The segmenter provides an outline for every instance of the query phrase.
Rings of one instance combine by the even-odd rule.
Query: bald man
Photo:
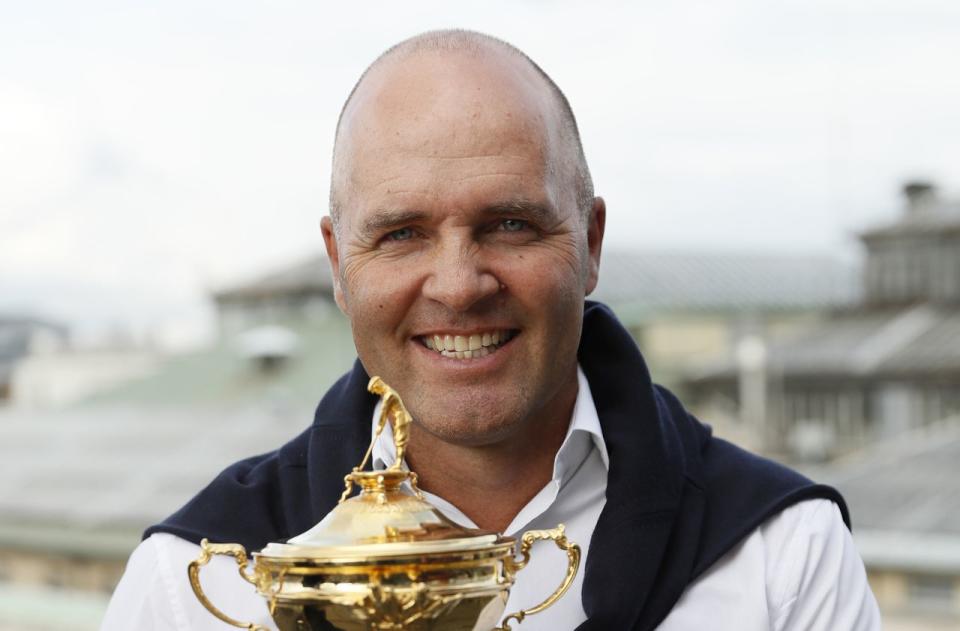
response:
[[[631,337],[606,307],[585,300],[598,281],[606,207],[594,193],[573,113],[558,86],[524,54],[502,41],[472,32],[442,31],[414,37],[387,51],[364,72],[343,108],[336,135],[329,216],[322,220],[322,235],[332,265],[337,303],[351,324],[359,362],[324,397],[308,430],[275,452],[235,464],[170,519],[148,530],[114,596],[104,629],[225,629],[201,607],[189,589],[185,568],[198,554],[199,539],[242,542],[249,551],[308,530],[337,504],[342,476],[362,457],[376,421],[375,399],[364,390],[369,375],[379,375],[401,394],[413,418],[405,463],[418,473],[426,497],[456,523],[511,534],[566,523],[569,538],[584,547],[584,568],[560,603],[522,622],[523,629],[747,630],[878,629],[877,609],[849,535],[844,500],[834,491],[713,437],[667,391],[653,385]],[[231,559],[216,559],[206,574],[207,593],[234,617],[273,628],[264,601],[238,577]],[[508,611],[538,604],[563,574],[563,556],[539,553],[509,595]],[[386,468],[397,462],[387,437],[374,445],[373,468]]]

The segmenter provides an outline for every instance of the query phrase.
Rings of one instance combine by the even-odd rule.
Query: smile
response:
[[[472,334],[468,336],[445,334],[438,334],[423,336],[419,338],[423,345],[445,357],[461,359],[470,359],[484,357],[494,352],[516,335],[517,330],[494,330],[486,332]]]

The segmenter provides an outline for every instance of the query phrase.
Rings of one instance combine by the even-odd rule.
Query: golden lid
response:
[[[264,556],[301,557],[339,559],[368,558],[455,551],[487,547],[502,540],[496,533],[462,527],[448,519],[417,492],[412,492],[402,485],[412,476],[408,471],[388,470],[376,472],[354,472],[347,477],[361,487],[360,494],[342,502],[314,527],[284,544],[271,543],[260,554]]]
[[[398,395],[377,377],[373,377],[369,386],[370,391],[381,395],[383,403],[373,439],[361,464],[345,477],[345,490],[338,505],[321,521],[311,529],[283,543],[272,543],[260,552],[260,556],[308,558],[312,560],[375,560],[387,557],[480,549],[512,544],[514,539],[500,536],[496,533],[463,527],[446,518],[440,511],[424,499],[417,486],[417,474],[401,468],[411,419]],[[387,420],[391,420],[397,456],[396,463],[384,471],[362,471]],[[360,487],[360,494],[347,500],[354,483]]]

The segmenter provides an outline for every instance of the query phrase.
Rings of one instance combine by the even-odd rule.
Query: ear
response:
[[[334,227],[330,216],[324,216],[321,220],[320,225],[323,238],[331,268],[333,279],[334,297],[337,305],[344,314],[349,315],[347,310],[346,303],[341,282],[340,263],[340,255]]]
[[[600,197],[595,197],[589,214],[587,228],[589,264],[586,288],[586,295],[592,293],[598,283],[601,252],[605,226],[605,218],[606,212],[604,199]]]

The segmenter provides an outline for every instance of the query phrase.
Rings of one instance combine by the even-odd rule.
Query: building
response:
[[[904,188],[906,200],[904,215],[891,224],[863,232],[860,237],[866,251],[862,301],[792,335],[760,337],[759,363],[744,362],[742,357],[729,356],[704,369],[689,372],[684,384],[696,397],[702,409],[754,410],[741,415],[762,434],[765,449],[809,459],[829,458],[860,446],[866,441],[892,436],[960,413],[960,204],[942,200],[931,184],[911,183]]]
[[[680,377],[696,366],[731,355],[740,339],[752,335],[769,336],[805,328],[823,318],[825,313],[858,302],[860,290],[857,268],[837,258],[819,255],[700,252],[629,251],[610,249],[603,252],[599,284],[592,298],[609,304],[636,338],[656,380],[674,387],[683,387]]]
[[[10,409],[0,411],[0,629],[20,631],[92,631],[97,629],[109,598],[145,526],[162,519],[183,504],[226,465],[285,442],[308,422],[302,413],[291,413],[264,400],[257,405],[182,408],[135,405],[94,405],[47,412]]]
[[[68,332],[65,326],[39,318],[19,316],[0,316],[0,405],[7,403],[12,399],[12,383],[14,369],[17,363],[31,354],[49,352],[65,348],[68,344]]]
[[[960,628],[960,479],[956,474],[960,456],[960,423],[948,421],[933,424],[859,450],[817,475],[841,490],[851,508],[855,541],[867,567],[871,586],[883,612],[886,629],[892,631],[954,629]]]
[[[329,261],[325,255],[315,255],[295,264],[269,272],[259,277],[213,292],[221,335],[232,335],[259,325],[280,322],[296,322],[323,319],[337,311],[333,296],[333,284]]]
[[[333,304],[326,258],[316,257],[308,262],[214,294],[223,330],[210,347],[174,356],[148,358],[106,351],[75,353],[66,349],[19,351],[14,375],[20,402],[0,409],[0,631],[91,631],[97,629],[109,597],[145,527],[160,520],[179,507],[229,463],[279,446],[307,427],[320,394],[352,364],[355,354],[348,324]]]

